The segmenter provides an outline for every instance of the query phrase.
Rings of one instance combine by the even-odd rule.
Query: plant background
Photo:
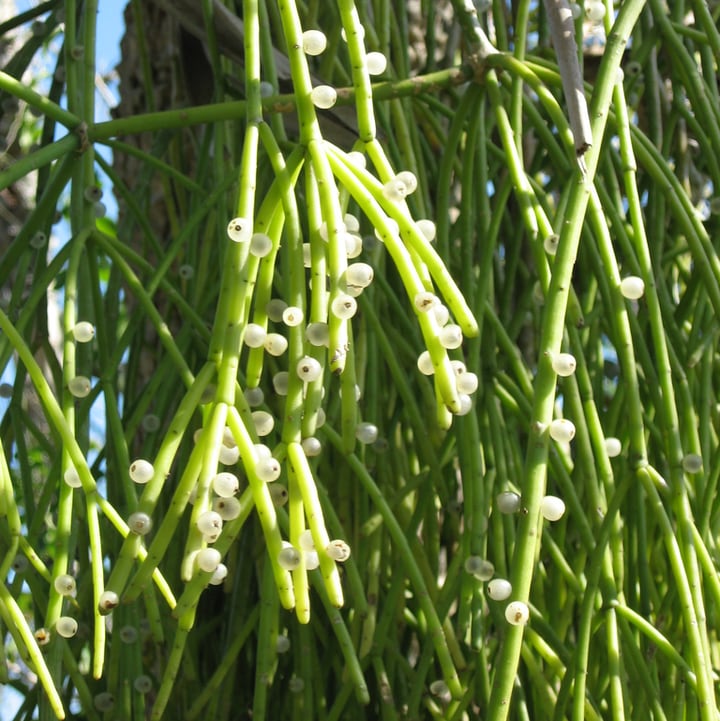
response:
[[[426,345],[397,267],[379,245],[362,255],[376,270],[376,283],[363,295],[354,329],[343,402],[336,377],[325,374],[327,429],[317,431],[326,448],[313,466],[328,526],[354,547],[342,581],[349,602],[341,613],[324,603],[317,576],[309,627],[280,609],[260,528],[253,514],[229,549],[227,584],[203,594],[188,634],[151,594],[114,612],[103,679],[91,679],[90,664],[98,656],[93,571],[84,553],[93,494],[66,494],[55,420],[48,424],[3,345],[12,395],[0,428],[13,475],[10,507],[18,508],[26,538],[53,574],[65,563],[77,573],[78,604],[53,598],[48,579],[36,570],[7,576],[28,627],[51,626],[62,608],[84,623],[80,636],[68,642],[55,638],[44,652],[56,683],[73,711],[98,718],[97,695],[110,689],[124,718],[145,718],[170,694],[169,715],[232,717],[237,709],[253,709],[254,717],[381,718],[539,718],[551,708],[555,718],[717,718],[717,443],[717,224],[718,48],[715,5],[624,2],[626,15],[644,6],[629,43],[598,69],[599,25],[581,23],[588,97],[599,104],[603,87],[614,93],[610,129],[587,157],[599,196],[584,200],[565,122],[557,67],[537,3],[523,2],[481,13],[481,26],[504,53],[481,61],[477,83],[455,83],[473,75],[460,57],[482,40],[462,20],[465,4],[360,2],[362,13],[384,19],[367,25],[367,44],[391,59],[390,80],[439,71],[417,91],[401,84],[376,90],[379,133],[394,170],[411,168],[421,181],[407,212],[438,222],[438,251],[482,327],[457,353],[481,379],[472,412],[451,423],[437,408],[433,382],[417,373],[416,358]],[[137,26],[151,50],[149,65],[130,68],[124,79],[138,83],[125,111],[154,135],[142,139],[119,119],[111,132],[93,128],[99,145],[118,135],[169,164],[163,167],[116,144],[115,179],[128,186],[120,217],[100,220],[76,271],[77,305],[66,301],[67,265],[55,293],[42,298],[13,349],[30,348],[43,365],[63,412],[105,498],[124,518],[138,501],[125,469],[139,454],[154,458],[168,437],[142,427],[151,412],[166,422],[181,400],[182,363],[165,352],[169,346],[197,372],[207,354],[226,247],[225,226],[247,194],[248,178],[240,160],[247,132],[244,113],[232,109],[244,71],[220,34],[206,36],[213,73],[191,88],[198,55],[187,36],[165,56],[165,27],[148,14]],[[468,559],[488,558],[533,610],[528,628],[510,628],[483,581],[464,569]],[[351,83],[335,10],[311,2],[299,6],[308,25],[325,27],[335,50],[312,62],[314,72],[341,87]],[[67,217],[53,229],[61,247],[76,247],[89,218],[80,197],[97,169],[91,165],[73,176],[69,194],[57,193]],[[91,351],[65,342],[56,362],[41,335],[59,306],[66,332],[77,311],[101,326]],[[188,130],[177,111],[154,117],[148,111],[171,109],[168,99],[184,106],[212,101],[232,118]],[[160,566],[178,596],[183,590],[179,572],[190,522],[187,511]],[[75,403],[64,386],[75,366],[91,375],[110,403]],[[376,422],[382,443],[348,453],[346,419]],[[115,527],[103,519],[100,526],[107,582],[118,560],[128,558]],[[22,714],[52,718],[52,708],[20,676],[7,679],[29,702]],[[563,414],[575,422],[578,434],[571,446],[547,441],[547,423]],[[568,514],[556,525],[538,520],[545,489],[566,499]],[[46,262],[20,234],[20,266],[41,284]],[[262,67],[283,42],[277,8],[270,3]],[[283,409],[267,371],[262,379],[280,453]],[[648,294],[635,304],[618,294],[620,276],[642,275]],[[558,380],[550,362],[562,346],[578,359],[577,375]],[[14,293],[7,310],[14,320],[25,300],[13,268],[4,265],[2,283]],[[286,158],[296,146],[289,120],[286,143],[278,112],[265,114]],[[497,492],[522,493],[522,514],[503,516],[496,508]],[[305,236],[319,220],[301,187],[297,224]],[[261,152],[256,211],[276,172]],[[280,257],[275,293],[293,292],[288,257]],[[63,539],[53,532],[61,506],[80,520]],[[109,42],[104,31],[121,23],[98,16],[98,59]],[[4,560],[14,561],[12,523],[1,526]],[[146,697],[129,688],[140,673],[150,674],[154,688]],[[608,435],[621,439],[623,454],[611,461],[604,450]],[[174,458],[172,484],[191,453],[188,440]],[[208,406],[191,414],[191,430],[211,421]],[[321,131],[350,149],[333,118]],[[118,627],[141,631],[142,643],[123,643]],[[27,221],[49,227],[50,209],[41,207]],[[169,487],[155,505],[156,521],[169,507]],[[553,229],[561,236],[557,256],[545,251]],[[404,9],[438,13],[427,26]],[[275,654],[278,634],[291,639],[290,653]],[[169,327],[170,343],[151,314],[153,304]],[[92,412],[101,415],[98,436],[87,431]],[[142,289],[164,282],[149,305]],[[64,129],[44,138],[44,146],[67,137]],[[7,634],[7,654],[14,664],[19,654]],[[372,238],[372,224],[361,213],[362,233]],[[182,263],[196,269],[190,281],[179,274]],[[165,252],[176,254],[157,276]],[[611,60],[626,70],[620,83]],[[180,681],[167,672],[178,661]],[[272,373],[287,361],[269,360]],[[363,394],[353,403],[355,379]],[[205,199],[225,183],[211,205]],[[203,121],[220,118],[205,108]]]

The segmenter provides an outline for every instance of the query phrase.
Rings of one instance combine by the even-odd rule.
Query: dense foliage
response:
[[[0,173],[0,371],[0,614],[3,696],[21,700],[16,718],[411,719],[718,719],[716,690],[720,652],[718,367],[720,163],[719,7],[697,0],[564,3],[358,0],[129,3],[121,106],[114,120],[95,122],[97,0],[49,0],[0,24],[0,97],[6,140]],[[567,67],[575,52],[551,44],[548,14],[574,11],[581,77]],[[167,28],[176,34],[165,55],[153,50]],[[58,65],[38,78],[38,59],[45,51]],[[591,112],[583,126],[580,78]]]

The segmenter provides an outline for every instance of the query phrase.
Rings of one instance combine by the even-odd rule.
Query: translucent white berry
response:
[[[76,324],[73,329],[73,336],[76,341],[82,343],[90,342],[94,338],[95,332],[94,326],[90,322],[82,321]]]
[[[436,225],[433,220],[427,219],[421,219],[416,221],[416,225],[421,234],[429,241],[433,241],[435,239],[437,231]]]
[[[357,425],[355,432],[356,439],[364,444],[372,444],[378,439],[378,429],[376,425],[368,422],[362,422]]]
[[[273,243],[271,238],[267,235],[263,233],[255,233],[251,236],[250,243],[250,251],[254,256],[262,258],[268,255],[272,249]]]
[[[347,285],[356,286],[363,288],[369,286],[373,279],[374,273],[373,268],[365,263],[359,262],[348,265],[345,274]]]
[[[369,52],[366,57],[368,72],[371,75],[379,75],[385,72],[387,65],[387,58],[383,53],[377,52]]]
[[[290,649],[291,645],[290,639],[284,635],[278,635],[276,642],[276,652],[280,654],[286,653]]]
[[[152,413],[147,413],[143,418],[141,422],[142,427],[146,432],[151,433],[157,431],[160,427],[161,423],[160,418],[156,415]]]
[[[452,697],[449,688],[444,680],[439,679],[430,683],[429,687],[430,693],[444,702],[449,702]]]
[[[328,346],[329,342],[329,328],[327,323],[321,322],[312,322],[306,327],[305,336],[308,342],[315,347]]]
[[[556,234],[551,234],[544,239],[543,245],[546,252],[550,255],[555,255],[557,251],[559,243],[559,236]]]
[[[153,683],[151,678],[146,674],[142,674],[133,679],[133,688],[139,693],[144,695],[150,692],[153,687]]]
[[[254,388],[246,388],[244,391],[244,395],[247,402],[250,407],[256,407],[262,404],[264,400],[264,393],[260,387],[256,387]]]
[[[214,548],[204,548],[199,551],[195,557],[195,561],[199,569],[206,572],[215,572],[221,561],[222,557],[220,552]]]
[[[349,295],[345,293],[340,293],[331,301],[331,311],[333,315],[341,319],[349,319],[353,317],[357,310],[357,301]]]
[[[229,223],[227,229],[227,234],[232,241],[239,243],[244,243],[249,241],[252,235],[252,224],[249,219],[241,217],[235,217]]]
[[[420,312],[425,313],[437,306],[440,302],[439,298],[434,293],[428,292],[420,292],[415,295],[413,301],[415,308]]]
[[[265,339],[264,348],[271,355],[277,357],[284,353],[288,346],[288,340],[283,335],[276,333],[268,333]]]
[[[214,571],[212,576],[209,581],[210,585],[219,585],[223,583],[228,574],[228,570],[224,563],[219,563],[217,567]]]
[[[703,461],[701,456],[695,453],[685,454],[682,460],[682,466],[685,472],[693,474],[697,473],[703,468]]]
[[[543,518],[549,521],[557,521],[564,515],[566,508],[564,501],[559,497],[551,495],[547,495],[541,500],[540,509]]]
[[[309,356],[305,356],[297,362],[296,370],[297,374],[300,379],[305,382],[313,382],[322,376],[322,366],[316,359]]]
[[[115,698],[111,692],[101,692],[94,696],[93,702],[95,707],[98,711],[105,712],[112,711],[115,706]]]
[[[627,299],[636,300],[642,297],[644,293],[644,283],[642,279],[636,276],[628,276],[623,278],[620,285],[621,294]]]
[[[434,374],[434,367],[429,351],[425,350],[420,354],[418,358],[417,363],[418,368],[422,374],[430,376]]]
[[[283,321],[283,312],[289,305],[282,299],[275,298],[269,301],[266,307],[266,311],[270,320],[277,323]]]
[[[316,550],[313,550],[305,552],[305,565],[307,570],[313,570],[319,567],[319,556]]]
[[[192,265],[186,264],[182,264],[178,269],[178,274],[182,280],[189,280],[194,277],[195,271]]]
[[[608,457],[613,458],[619,456],[622,451],[622,445],[621,441],[617,438],[613,437],[607,437],[605,440],[605,446]]]
[[[253,445],[256,460],[268,459],[272,458],[272,451],[267,445],[260,443]]]
[[[442,346],[447,349],[455,349],[461,346],[463,338],[462,332],[459,326],[451,324],[442,327],[438,335],[439,340]]]
[[[528,622],[530,613],[527,604],[521,601],[514,601],[509,603],[505,610],[505,616],[507,621],[512,625],[524,625]]]
[[[37,249],[42,248],[47,242],[47,235],[41,231],[37,231],[32,237],[29,242],[31,247]]]
[[[213,511],[219,514],[223,521],[229,521],[233,520],[239,516],[242,510],[240,502],[236,497],[220,497],[213,500]]]
[[[312,103],[319,109],[328,109],[333,107],[337,101],[337,93],[334,87],[326,85],[320,85],[313,88],[310,94]]]
[[[323,32],[318,30],[306,30],[302,35],[302,44],[303,50],[307,55],[316,56],[321,54],[327,48],[327,38]]]
[[[219,513],[211,509],[200,514],[197,519],[196,524],[199,531],[206,537],[216,537],[221,532],[223,525],[223,520]]]
[[[287,396],[289,385],[289,373],[286,371],[280,371],[273,376],[272,381],[275,393],[280,396]]]
[[[350,546],[344,541],[340,539],[331,540],[326,549],[326,551],[329,557],[338,562],[344,562],[350,557],[351,553]]]
[[[121,627],[118,631],[118,635],[121,641],[126,644],[131,644],[136,642],[138,638],[138,631],[134,626],[126,625]]]
[[[308,551],[315,550],[315,547],[311,531],[310,529],[304,529],[299,536],[298,540],[298,544],[301,550]]]
[[[221,463],[228,466],[234,465],[238,462],[240,455],[239,449],[235,446],[230,447],[225,445],[221,445],[218,456],[220,464]]]
[[[119,605],[119,597],[117,593],[113,591],[105,591],[100,595],[98,606],[101,614],[106,615]]]
[[[346,255],[348,259],[353,259],[358,257],[362,253],[363,247],[363,240],[361,236],[355,233],[346,233],[344,236],[346,251]]]
[[[63,477],[66,484],[72,488],[80,488],[82,485],[79,475],[77,471],[74,467],[70,467],[64,472]]]
[[[78,623],[74,618],[67,616],[60,616],[57,621],[55,627],[57,634],[65,638],[70,638],[76,635],[78,628]]]
[[[128,518],[128,526],[130,530],[138,535],[146,535],[152,530],[152,518],[146,513],[138,511],[132,514]]]
[[[42,627],[35,630],[34,636],[39,646],[43,646],[47,645],[51,639],[51,634],[46,628]]]
[[[596,23],[601,21],[605,15],[606,9],[602,1],[595,1],[589,2],[585,1],[585,12],[587,19],[591,22]]]
[[[235,474],[228,472],[222,472],[215,475],[212,480],[212,486],[215,493],[220,497],[227,498],[235,495],[239,489],[239,479]]]
[[[322,445],[318,438],[310,436],[303,439],[301,443],[304,452],[307,457],[316,457],[321,453],[322,449]]]
[[[552,439],[558,442],[569,442],[574,438],[576,430],[574,424],[567,419],[556,419],[551,422],[549,429],[549,433]]]
[[[245,345],[251,348],[258,348],[263,346],[267,335],[265,328],[258,324],[250,323],[245,327],[244,340]]]
[[[273,504],[277,507],[282,507],[287,503],[288,499],[288,493],[287,488],[279,484],[275,484],[270,486],[269,490]]]
[[[71,394],[72,395],[77,398],[83,398],[89,395],[91,389],[91,385],[90,381],[87,377],[80,375],[69,380],[68,384],[68,388]]]
[[[451,366],[456,376],[459,376],[467,372],[467,367],[462,361],[458,360],[451,360]]]
[[[495,569],[493,564],[479,556],[470,556],[465,559],[464,565],[465,571],[482,581],[487,581],[494,575]]]
[[[264,458],[257,461],[255,468],[256,474],[260,480],[264,481],[269,483],[275,481],[279,478],[281,471],[281,464],[276,458]]]
[[[552,358],[552,368],[558,376],[567,377],[573,374],[576,368],[576,359],[571,353],[559,353]]]
[[[154,467],[149,461],[142,459],[137,459],[130,465],[129,472],[130,477],[135,483],[142,484],[148,483],[152,478],[154,474]]]
[[[282,322],[289,327],[294,327],[302,323],[304,316],[302,309],[294,306],[288,306],[282,313]]]
[[[300,551],[290,545],[286,545],[278,554],[278,563],[283,569],[288,571],[296,569],[300,565],[301,559]]]
[[[510,514],[517,513],[520,509],[522,503],[520,495],[514,492],[508,491],[499,493],[496,497],[496,504],[499,511],[504,514]]]
[[[269,435],[273,430],[275,422],[273,417],[270,413],[261,410],[252,412],[252,416],[258,436],[263,437]]]
[[[416,176],[412,172],[408,171],[401,171],[396,175],[396,179],[403,183],[405,186],[408,195],[412,193],[417,189],[418,182]]]
[[[475,373],[469,372],[458,374],[456,382],[456,386],[459,393],[469,395],[476,392],[479,384],[478,376]]]
[[[468,394],[458,393],[459,406],[458,410],[453,413],[458,416],[462,416],[466,415],[471,411],[472,407],[472,399]]]
[[[74,596],[76,592],[76,581],[70,574],[61,574],[54,579],[53,584],[57,593],[63,596],[70,597]]]
[[[489,581],[487,588],[488,596],[495,601],[500,601],[508,599],[512,592],[512,585],[508,580],[501,578],[496,578]]]
[[[435,317],[437,323],[441,326],[445,326],[449,319],[449,311],[446,306],[442,304],[437,304],[432,310]]]

